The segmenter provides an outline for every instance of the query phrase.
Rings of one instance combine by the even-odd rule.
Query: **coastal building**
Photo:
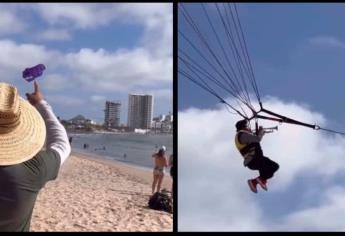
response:
[[[150,129],[151,127],[152,118],[153,114],[153,96],[151,95],[137,95],[131,94],[129,95],[128,106],[128,125],[129,129],[133,130],[136,129]]]
[[[69,120],[68,119],[68,123],[75,125],[91,125],[96,124],[96,122],[90,119],[86,119],[85,117],[81,115],[78,115],[73,118]]]
[[[60,120],[61,124],[63,124],[66,129],[73,132],[78,130],[79,131],[92,131],[94,126],[96,125],[96,122],[90,119],[88,119],[81,115],[78,115],[68,120]]]
[[[121,104],[120,102],[116,102],[106,101],[105,106],[105,111],[104,109],[105,114],[104,125],[106,128],[115,128],[120,126],[120,112]]]
[[[169,114],[165,116],[165,117],[164,121],[169,122],[173,122],[173,115],[170,111]]]
[[[158,118],[157,116],[155,120],[161,122],[165,120],[166,116],[161,114],[160,116],[159,114]]]
[[[173,131],[173,116],[171,112],[170,112],[166,115],[159,115],[158,117],[154,117],[151,126],[155,133],[172,133]]]

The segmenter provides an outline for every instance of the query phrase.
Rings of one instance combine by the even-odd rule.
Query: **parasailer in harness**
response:
[[[259,170],[259,176],[253,179],[248,179],[248,184],[251,190],[255,193],[257,193],[257,184],[259,184],[263,189],[267,191],[267,179],[271,178],[274,174],[279,168],[279,165],[275,162],[264,156],[261,147],[260,142],[262,138],[265,133],[264,129],[260,126],[258,130],[257,134],[254,134],[248,126],[248,120],[241,120],[236,123],[236,127],[237,131],[235,138],[235,144],[244,159],[243,165],[252,170]]]

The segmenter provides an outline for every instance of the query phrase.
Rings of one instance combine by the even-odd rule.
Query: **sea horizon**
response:
[[[152,170],[154,165],[152,157],[152,154],[157,151],[159,147],[163,145],[167,148],[166,157],[168,158],[173,151],[173,134],[139,134],[130,132],[118,133],[91,133],[93,132],[85,133],[74,133],[70,132],[67,136],[72,137],[72,141],[71,145],[72,149],[72,153],[87,155],[97,158],[119,162],[126,165],[146,170]]]

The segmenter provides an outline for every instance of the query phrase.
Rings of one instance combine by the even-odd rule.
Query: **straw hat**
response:
[[[46,127],[43,119],[35,107],[18,95],[17,88],[5,83],[0,83],[0,164],[1,166],[21,163],[32,158],[40,151],[44,144],[46,135]]]

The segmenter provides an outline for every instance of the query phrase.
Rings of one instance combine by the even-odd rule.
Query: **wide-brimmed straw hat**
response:
[[[19,164],[32,158],[40,151],[44,144],[46,136],[46,127],[43,119],[35,107],[18,95],[18,91],[15,87],[5,83],[0,83],[0,166]]]

